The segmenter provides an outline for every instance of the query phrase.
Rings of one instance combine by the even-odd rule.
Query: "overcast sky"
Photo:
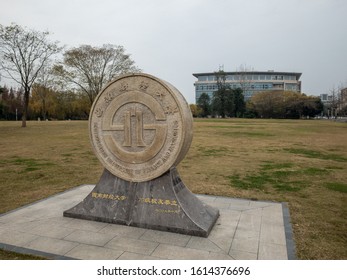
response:
[[[123,46],[142,71],[164,79],[177,87],[190,104],[195,102],[193,73],[217,71],[220,65],[224,65],[224,71],[235,71],[242,65],[257,71],[275,70],[276,71],[301,72],[302,91],[311,95],[318,95],[338,86],[342,83],[347,87],[347,0],[184,0],[58,0],[0,0],[0,24],[7,25],[14,23],[41,31],[48,31],[52,33],[50,38],[68,47],[76,47],[83,44],[98,46],[108,43]]]

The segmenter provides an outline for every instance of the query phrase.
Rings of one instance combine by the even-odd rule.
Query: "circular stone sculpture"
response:
[[[192,117],[189,106],[178,90],[168,83],[150,75],[140,73],[121,76],[106,85],[96,98],[91,109],[89,121],[89,131],[91,143],[96,155],[105,167],[99,181],[85,199],[62,214],[66,217],[76,218],[173,232],[207,237],[218,218],[219,211],[203,203],[187,188],[177,172],[176,165],[184,158],[191,144],[193,123]]]
[[[166,82],[148,74],[139,73],[120,76],[106,85],[96,98],[91,109],[89,123],[89,131],[91,143],[96,155],[106,169],[114,175],[131,182],[142,182],[154,179],[162,175],[172,167],[176,166],[185,156],[190,146],[192,139],[193,122],[190,108],[181,93],[174,87]]]

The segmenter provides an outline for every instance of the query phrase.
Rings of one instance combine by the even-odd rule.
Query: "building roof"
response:
[[[224,72],[226,76],[227,75],[249,75],[253,74],[264,75],[294,75],[296,76],[296,80],[299,80],[302,74],[303,73],[293,72],[279,72],[270,70],[268,71],[242,71],[228,72]],[[207,73],[193,73],[192,75],[197,78],[200,76],[205,76],[216,75],[214,74],[218,72],[211,72]]]

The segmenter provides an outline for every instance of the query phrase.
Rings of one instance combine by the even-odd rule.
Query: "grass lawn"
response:
[[[187,186],[195,193],[247,198],[258,200],[286,201],[289,205],[298,259],[347,259],[347,124],[328,121],[291,120],[215,119],[195,119],[194,124],[194,139],[188,154],[178,167],[182,178]],[[88,123],[84,121],[62,121],[60,122],[28,122],[28,128],[20,128],[20,122],[0,122],[0,214],[10,210],[81,184],[97,183],[103,168],[92,152],[88,136]],[[19,258],[17,255],[0,250],[0,259]]]

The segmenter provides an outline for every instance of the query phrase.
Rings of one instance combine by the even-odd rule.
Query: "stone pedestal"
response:
[[[180,178],[176,168],[172,167],[169,171],[158,177],[152,180],[143,182],[132,182],[124,180],[114,175],[105,169],[103,174],[96,186],[88,196],[80,203],[62,214],[66,217],[70,217],[125,225],[192,235],[198,236],[207,237],[216,221],[219,215],[219,211],[203,203],[193,194],[189,191]]]

